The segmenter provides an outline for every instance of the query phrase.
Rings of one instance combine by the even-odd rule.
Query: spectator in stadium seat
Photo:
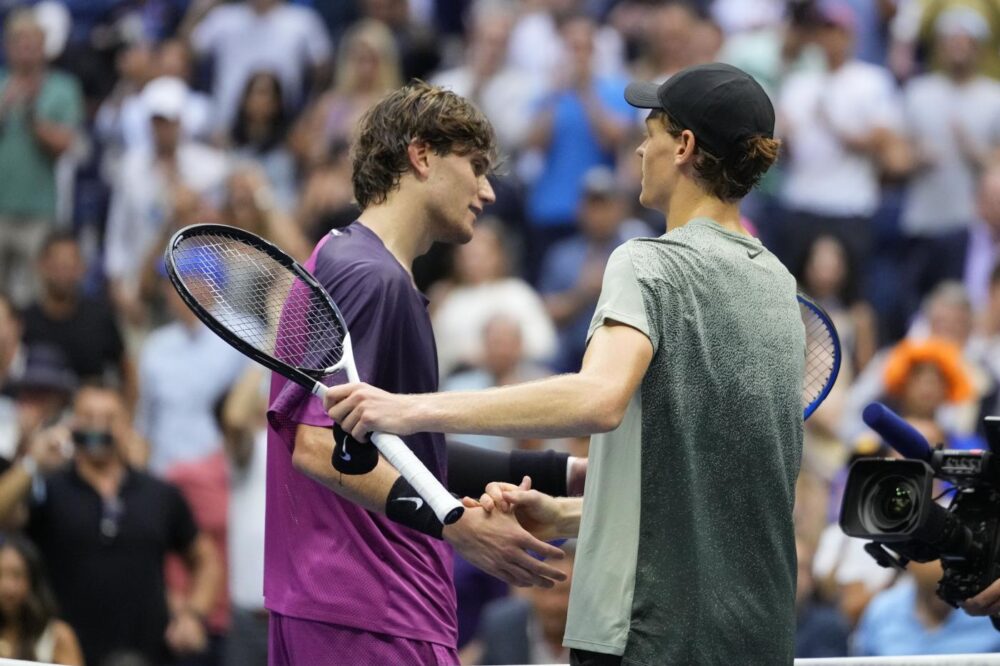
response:
[[[553,367],[556,372],[574,372],[579,370],[586,344],[587,331],[597,302],[608,257],[615,248],[630,238],[653,235],[652,230],[636,220],[629,219],[625,193],[617,182],[614,172],[605,167],[595,167],[584,175],[582,196],[578,208],[578,229],[574,235],[555,244],[546,255],[540,271],[539,286],[547,310],[557,328],[559,341]]]
[[[1000,82],[979,73],[977,68],[989,31],[986,19],[970,8],[954,8],[941,14],[936,21],[936,45],[942,56],[943,70],[910,79],[904,90],[904,105],[910,140],[914,146],[916,164],[907,186],[901,217],[901,226],[905,239],[901,298],[910,302],[906,312],[915,312],[921,298],[941,280],[961,279],[969,240],[969,230],[976,218],[976,195],[977,177],[1000,145]]]
[[[826,56],[826,70],[797,72],[789,77],[783,86],[777,106],[780,132],[787,143],[786,175],[782,195],[783,203],[789,211],[784,227],[784,262],[789,265],[798,265],[806,248],[815,236],[831,233],[841,239],[851,255],[852,262],[863,270],[867,265],[872,239],[871,219],[880,201],[880,171],[890,168],[902,169],[907,161],[900,157],[902,118],[893,80],[886,69],[856,59],[852,56],[856,24],[855,13],[844,0],[825,0],[817,5],[819,26],[813,30],[814,39]]]
[[[22,536],[14,534],[0,535],[0,659],[19,659],[77,666],[83,666],[83,656],[76,634],[68,624],[58,618],[57,605],[45,573],[41,557],[36,547]]]
[[[992,165],[983,172],[978,183],[977,210],[978,220],[971,229],[964,270],[964,282],[974,307],[979,309],[986,305],[989,299],[991,275],[1000,259],[1000,162]]]
[[[287,144],[291,118],[283,104],[280,79],[270,71],[258,71],[251,76],[244,89],[233,125],[226,140],[236,161],[254,163],[262,169],[273,190],[273,202],[265,202],[287,213],[293,209],[297,194],[296,189],[297,182],[295,164]]]
[[[145,260],[172,216],[174,195],[177,189],[187,189],[202,197],[218,202],[229,167],[225,154],[205,145],[186,140],[182,137],[180,120],[188,98],[188,86],[177,78],[162,77],[147,84],[143,90],[142,98],[150,113],[154,139],[152,151],[139,148],[127,152],[123,159],[119,177],[113,185],[105,239],[105,271],[108,277],[112,300],[119,311],[132,326],[145,325],[146,313],[139,294],[139,280]]]
[[[903,578],[895,585],[876,596],[868,606],[852,639],[852,654],[860,656],[984,653],[1000,651],[1000,635],[986,617],[972,617],[961,611],[954,609],[936,595],[937,584],[943,573],[939,560],[926,563],[910,562],[907,566],[910,575]]]
[[[12,450],[0,452],[0,456],[9,460],[22,451],[34,434],[58,421],[63,415],[78,385],[78,379],[71,369],[65,355],[60,348],[47,344],[39,343],[32,346],[25,346],[21,365],[9,380],[7,389],[14,399],[16,436]]]
[[[184,303],[165,276],[165,269],[161,268],[160,287],[174,321],[149,334],[140,353],[139,364],[140,393],[136,413],[136,428],[150,443],[149,469],[154,475],[165,476],[175,464],[214,459],[221,455],[223,438],[215,413],[216,407],[250,362],[205,326]],[[224,496],[227,490],[224,486],[216,489]],[[222,271],[221,264],[212,269]]]
[[[516,15],[511,5],[500,2],[482,2],[472,6],[466,56],[461,65],[438,73],[432,79],[432,83],[447,88],[477,104],[490,120],[496,130],[500,146],[509,154],[519,150],[530,129],[531,105],[542,93],[544,84],[540,77],[511,67],[506,60],[510,38]]]
[[[65,619],[78,634],[87,664],[98,664],[116,650],[134,650],[157,665],[167,662],[172,654],[200,652],[205,646],[204,621],[220,583],[219,555],[206,537],[198,534],[189,508],[177,489],[127,465],[130,426],[121,394],[106,388],[87,386],[77,391],[69,424],[52,427],[34,437],[26,454],[0,477],[0,516],[8,518],[27,503],[26,533],[39,548]],[[168,609],[164,584],[164,556],[169,552],[182,553],[195,581],[188,597]],[[66,467],[67,442],[74,442],[72,459]]]
[[[322,21],[312,8],[277,0],[243,0],[242,2],[219,4],[208,12],[191,32],[191,43],[196,55],[212,58],[214,68],[212,91],[215,105],[216,126],[221,129],[229,126],[236,112],[240,94],[253,73],[265,69],[276,72],[281,80],[285,106],[291,111],[298,109],[303,101],[311,96],[306,84],[314,86],[323,82],[331,52],[331,42]]]
[[[401,61],[392,33],[385,24],[368,18],[352,26],[344,36],[338,51],[338,64],[332,85],[302,115],[300,120],[295,126],[290,137],[290,145],[300,163],[307,166],[314,166],[320,163],[334,145],[353,142],[358,121],[363,113],[381,97],[402,84]]]
[[[83,291],[83,281],[86,268],[78,241],[69,231],[56,231],[46,238],[37,260],[37,272],[41,286],[40,298],[23,311],[24,341],[29,345],[41,343],[52,345],[62,350],[72,370],[83,381],[112,381],[121,387],[129,405],[134,405],[137,391],[134,363],[126,352],[115,314],[106,302],[87,296]]]
[[[521,327],[525,358],[537,362],[547,360],[555,349],[555,329],[540,297],[525,281],[511,276],[509,270],[510,256],[505,246],[502,228],[495,220],[487,217],[478,222],[474,239],[455,250],[455,284],[440,286],[437,294],[432,294],[432,301],[438,302],[432,313],[432,321],[437,342],[440,369],[442,378],[461,368],[475,366],[482,358],[482,332],[486,323],[495,315],[504,314],[518,322]]]
[[[81,93],[77,81],[69,75],[48,69],[43,48],[45,35],[30,8],[11,12],[5,23],[3,43],[6,66],[0,69],[0,120],[3,130],[0,134],[0,188],[0,282],[19,306],[25,304],[35,293],[31,265],[45,236],[54,226],[56,215],[56,162],[75,142],[83,113]]]
[[[614,166],[616,151],[621,148],[634,122],[634,111],[624,101],[622,94],[626,81],[616,77],[600,76],[595,72],[593,58],[597,28],[593,20],[583,15],[574,15],[563,20],[559,33],[567,53],[565,64],[557,70],[560,75],[551,92],[540,100],[525,146],[540,152],[542,161],[540,173],[531,185],[525,206],[529,222],[527,245],[527,277],[534,283],[546,252],[557,241],[572,235],[575,229],[576,206],[581,197],[583,176],[592,166]]]

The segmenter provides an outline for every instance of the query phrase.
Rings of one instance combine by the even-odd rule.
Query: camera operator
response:
[[[985,618],[973,618],[955,610],[937,595],[936,590],[943,573],[941,561],[935,560],[924,563],[912,561],[907,565],[907,573],[897,584],[875,596],[866,609],[853,637],[853,654],[860,656],[978,653],[988,653],[1000,650],[1000,635]]]
[[[969,615],[980,616],[985,616],[1000,615],[1000,578],[999,578],[978,594],[965,600],[961,605]]]

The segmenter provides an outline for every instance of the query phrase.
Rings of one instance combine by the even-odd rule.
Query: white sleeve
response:
[[[610,320],[631,326],[650,338],[655,353],[657,346],[656,341],[651,333],[642,296],[629,250],[630,243],[627,242],[614,250],[609,258],[605,271],[601,293],[587,335],[588,342],[598,328],[604,325],[605,321]]]
[[[191,44],[194,51],[199,54],[205,54],[214,50],[225,26],[224,7],[215,7],[193,28],[191,35]]]

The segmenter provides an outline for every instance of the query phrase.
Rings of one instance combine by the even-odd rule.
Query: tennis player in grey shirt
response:
[[[805,337],[792,276],[740,223],[739,203],[776,159],[779,143],[773,139],[774,110],[764,91],[744,71],[712,63],[683,70],[663,84],[634,83],[624,91],[633,106],[653,109],[646,121],[647,136],[637,151],[642,160],[641,204],[665,212],[668,228],[662,237],[628,241],[610,256],[581,372],[482,392],[393,395],[363,384],[334,386],[325,397],[329,414],[358,438],[375,429],[402,434],[430,431],[545,437],[592,434],[585,498],[553,498],[523,486],[493,484],[481,501],[488,510],[515,508],[521,524],[541,538],[580,536],[564,643],[571,648],[571,664],[792,664],[796,562],[792,512],[802,441],[802,392]]]

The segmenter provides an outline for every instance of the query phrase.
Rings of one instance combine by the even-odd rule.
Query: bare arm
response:
[[[207,617],[213,608],[222,584],[223,576],[220,556],[215,546],[207,535],[199,534],[184,554],[184,558],[191,574],[191,589],[186,606],[202,618]]]
[[[551,588],[553,580],[564,579],[560,571],[528,555],[524,549],[531,549],[546,556],[561,557],[561,551],[533,537],[519,526],[514,519],[498,521],[481,509],[469,508],[456,523],[444,527],[442,535],[463,557],[476,566],[508,583],[519,586],[538,585]],[[361,475],[343,475],[333,468],[330,462],[334,444],[331,430],[299,424],[292,458],[295,468],[345,498],[373,512],[384,514],[389,492],[400,475],[381,455],[376,466],[371,472]]]
[[[57,620],[54,627],[54,636],[55,642],[53,654],[53,660],[55,663],[67,666],[83,666],[84,662],[81,648],[74,632],[68,624],[62,621]]]
[[[76,132],[72,127],[49,121],[35,119],[33,125],[34,136],[44,150],[54,157],[58,157],[72,146],[76,136]]]
[[[534,382],[480,391],[407,395],[397,396],[364,384],[346,384],[330,388],[324,400],[330,415],[356,438],[364,438],[371,430],[408,434],[414,432],[440,432],[547,438],[588,434],[612,430],[621,422],[629,402],[642,380],[653,354],[652,344],[644,334],[627,325],[611,324],[599,328],[590,340],[580,373],[562,375]]]

